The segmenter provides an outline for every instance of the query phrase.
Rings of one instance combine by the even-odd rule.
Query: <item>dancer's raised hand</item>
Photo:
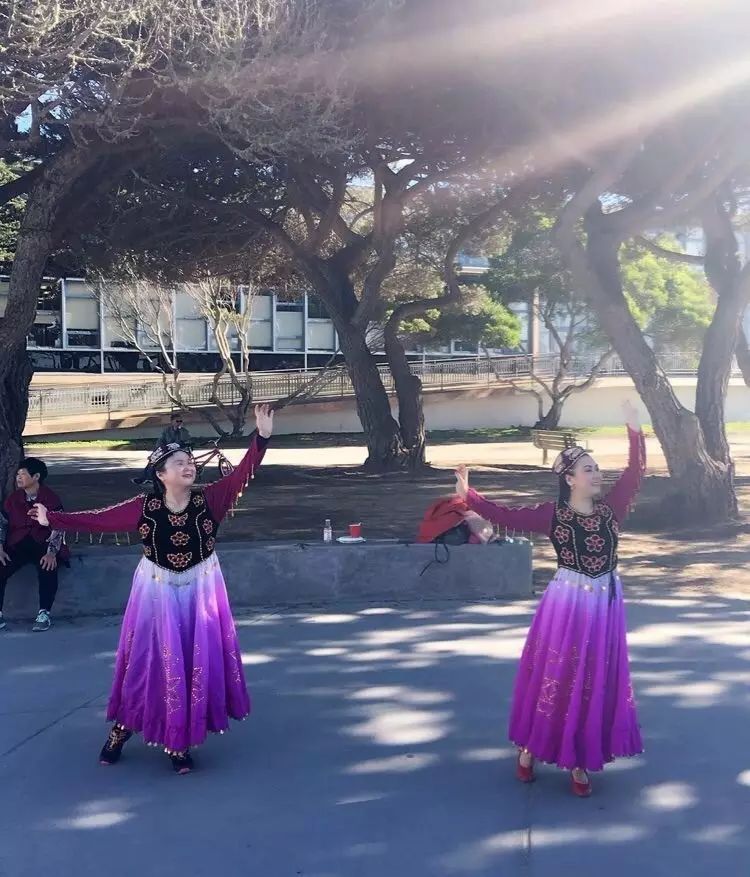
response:
[[[270,405],[266,404],[260,405],[255,406],[255,412],[256,424],[258,432],[263,438],[269,438],[273,431],[273,421],[274,413]]]
[[[637,432],[641,431],[641,423],[639,410],[635,406],[629,398],[623,403],[622,408],[626,423],[628,427]]]
[[[456,494],[463,499],[466,498],[469,488],[469,469],[463,464],[457,467],[455,471],[456,483]]]

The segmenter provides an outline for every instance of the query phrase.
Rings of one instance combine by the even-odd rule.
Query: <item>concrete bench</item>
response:
[[[344,601],[412,601],[426,598],[475,600],[526,597],[532,593],[532,545],[525,540],[494,544],[450,546],[447,562],[435,562],[436,546],[440,561],[446,556],[444,548],[430,544],[417,544],[387,540],[374,540],[361,545],[325,545],[321,543],[221,543],[217,549],[232,603],[237,608],[337,603]],[[139,546],[92,546],[76,546],[69,570],[61,570],[60,586],[53,613],[58,618],[122,613],[128,597],[133,573],[142,553]],[[5,614],[8,620],[33,617],[37,610],[37,589],[35,571],[28,566],[7,583]]]

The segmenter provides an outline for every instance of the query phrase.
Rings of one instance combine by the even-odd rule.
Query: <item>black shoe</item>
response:
[[[183,775],[191,772],[194,768],[194,764],[191,756],[189,750],[182,751],[184,752],[170,753],[169,754],[173,769],[178,774]]]
[[[119,761],[124,745],[132,736],[132,732],[124,728],[118,724],[114,724],[108,737],[101,751],[99,759],[101,765],[113,765]]]
[[[32,629],[33,632],[41,632],[49,630],[52,624],[50,611],[45,610],[40,610],[38,614]]]

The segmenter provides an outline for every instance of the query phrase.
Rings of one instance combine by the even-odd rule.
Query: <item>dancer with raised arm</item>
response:
[[[566,448],[556,459],[552,469],[559,479],[559,499],[530,508],[509,508],[492,503],[468,486],[468,470],[463,466],[456,469],[457,491],[470,508],[489,521],[516,530],[548,535],[557,554],[558,568],[540,602],[527,637],[515,683],[509,727],[510,739],[519,749],[516,773],[520,782],[534,782],[534,759],[572,771],[572,791],[581,798],[590,796],[592,788],[588,772],[599,771],[616,757],[639,755],[643,747],[630,678],[622,586],[617,572],[618,530],[638,490],[645,467],[645,444],[636,409],[626,402],[625,412],[629,438],[629,463],[614,486],[601,500],[602,477],[597,463],[583,447]]]
[[[122,625],[107,716],[114,724],[99,756],[102,764],[115,764],[132,733],[141,733],[148,744],[164,747],[177,774],[187,773],[194,767],[189,749],[203,742],[209,732],[224,733],[231,719],[243,719],[250,713],[250,702],[243,672],[240,651],[222,572],[214,549],[218,527],[261,462],[274,425],[270,406],[255,406],[257,430],[241,463],[232,473],[199,491],[192,488],[197,474],[190,451],[177,442],[156,448],[152,454],[153,488],[149,493],[105,509],[72,513],[52,512],[40,503],[28,512],[42,525],[56,529],[98,532],[140,532],[144,555],[137,568]]]

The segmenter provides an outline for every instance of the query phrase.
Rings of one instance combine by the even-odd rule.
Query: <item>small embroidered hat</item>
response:
[[[586,449],[580,446],[575,446],[564,450],[558,455],[553,464],[552,470],[556,475],[560,476],[570,471],[575,465],[580,458],[588,453]]]
[[[148,467],[152,472],[159,465],[175,453],[182,451],[192,456],[190,448],[180,443],[172,442],[165,445],[157,447],[150,455],[148,463]]]

